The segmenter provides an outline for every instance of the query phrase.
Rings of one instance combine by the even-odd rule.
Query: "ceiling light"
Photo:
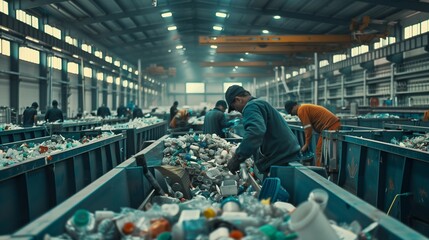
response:
[[[222,31],[224,29],[220,26],[213,26],[213,30],[220,31]]]
[[[214,60],[210,60],[210,62],[214,62]]]
[[[160,15],[164,18],[171,17],[172,15],[172,13],[170,12],[165,12]]]
[[[168,29],[170,31],[176,30],[178,28],[175,26],[169,26]]]
[[[248,55],[249,53],[250,52],[245,52],[245,55]]]
[[[182,49],[183,47],[183,45],[178,45],[177,44],[176,49]]]
[[[171,53],[173,51],[170,49],[168,49],[168,52]]]
[[[282,18],[280,17],[282,16],[276,15],[272,17],[277,20]]]
[[[268,34],[269,32],[269,31],[265,29],[261,31],[263,32],[261,33]]]
[[[216,12],[216,16],[222,18],[226,18],[227,17],[227,13],[221,12]]]
[[[39,43],[39,41],[38,40],[28,36],[24,37],[29,40],[34,42]]]
[[[211,45],[210,47],[213,49],[217,49],[217,45]]]
[[[240,62],[241,60],[243,63],[244,59],[245,58],[240,58]]]
[[[234,71],[236,71],[235,67],[233,70]]]
[[[236,69],[239,67],[237,66],[233,67]]]

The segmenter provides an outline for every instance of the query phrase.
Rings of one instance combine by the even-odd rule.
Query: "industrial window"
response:
[[[48,66],[51,66],[56,69],[61,70],[62,68],[62,59],[58,57],[52,56],[54,57],[48,57]]]
[[[92,46],[87,44],[82,44],[81,47],[82,50],[88,52],[88,53],[92,53]]]
[[[3,55],[10,56],[10,42],[8,40],[0,39],[0,53]]]
[[[128,87],[128,81],[126,80],[125,79],[122,83],[122,85],[124,88]]]
[[[139,88],[138,84],[137,84],[134,86],[135,90],[138,90]]]
[[[298,71],[293,71],[292,74],[292,76],[297,76],[299,74]]]
[[[291,74],[287,74],[285,75],[286,79],[288,79],[292,77],[292,75]]]
[[[351,55],[352,57],[365,53],[369,51],[369,49],[368,45],[360,45],[362,46],[358,46],[351,49]]]
[[[113,77],[111,76],[107,76],[106,81],[108,83],[113,83]]]
[[[115,60],[117,61],[114,61],[114,65],[118,67],[120,67],[121,64],[119,60]]]
[[[25,23],[37,29],[39,28],[39,19],[36,17],[26,13],[26,12],[21,10],[17,10],[16,13],[16,19]]]
[[[53,27],[47,24],[45,24],[45,30],[44,28],[45,33],[46,33],[58,39],[61,39],[61,30],[55,27]]]
[[[134,83],[132,82],[129,83],[129,88],[132,89],[134,88]]]
[[[116,77],[115,81],[116,85],[120,85],[121,80],[120,77]]]
[[[8,6],[8,2],[7,2],[4,0],[0,0],[0,12],[2,12],[7,15],[9,15]]]
[[[128,69],[129,72],[132,72],[133,70],[130,66]]]
[[[421,22],[421,34],[425,33],[429,31],[429,20],[424,20],[426,21]]]
[[[96,77],[98,79],[96,80],[103,81],[103,74],[104,73],[101,72],[97,73]]]
[[[127,70],[128,68],[128,67],[125,63],[122,67],[123,70]]]
[[[394,37],[387,37],[385,38],[380,38],[380,40],[378,42],[374,43],[374,49],[376,49],[392,44],[396,42],[396,38]]]
[[[299,74],[302,74],[306,72],[306,69],[304,68],[300,68],[299,70]]]
[[[186,93],[205,93],[205,83],[186,83]]]
[[[65,42],[66,42],[72,45],[77,47],[78,46],[78,42],[77,39],[73,38],[69,36],[66,36],[65,38]]]
[[[421,22],[404,28],[404,39],[407,39],[421,34],[429,31],[429,20],[425,20]]]
[[[103,54],[102,51],[95,51],[94,55],[97,57],[102,59],[103,58]]]
[[[73,62],[68,62],[68,66],[67,68],[69,73],[76,74],[78,74],[79,66],[77,63]]]
[[[346,59],[347,58],[346,54],[337,54],[333,56],[333,63],[335,63]]]
[[[26,47],[20,47],[19,50],[19,59],[25,61],[38,64],[40,63],[40,52],[37,50]]]
[[[319,62],[319,67],[323,67],[329,65],[329,61],[327,60],[322,60],[320,61]]]
[[[84,67],[84,76],[90,78],[92,78],[92,69],[88,67]]]
[[[105,61],[109,63],[112,63],[113,60],[111,56],[106,55],[105,57]]]
[[[229,87],[233,85],[237,85],[242,86],[242,83],[240,82],[226,82],[224,83],[223,84],[223,88],[225,93],[226,91]]]

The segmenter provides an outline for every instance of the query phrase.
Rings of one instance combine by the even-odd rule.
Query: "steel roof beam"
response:
[[[36,0],[38,1],[32,0],[13,0],[12,2],[14,7],[17,11],[18,9],[22,10],[26,10],[39,7],[43,7],[42,6],[56,3],[67,2],[67,0]]]
[[[245,45],[238,45],[234,46],[219,46],[216,50],[217,53],[247,53],[245,52],[256,54],[288,54],[292,53],[313,52],[330,52],[337,51],[341,49],[346,48],[339,45],[333,46],[279,46],[275,45],[269,46]]]
[[[335,25],[347,26],[350,24],[350,20],[346,19],[333,18],[331,17],[317,16],[313,14],[307,14],[299,13],[291,11],[277,10],[269,10],[242,8],[232,7],[227,7],[229,14],[234,14],[236,13],[250,15],[248,14],[258,15],[267,15],[271,16],[278,15],[287,18],[300,19],[304,20],[330,24]],[[111,21],[123,18],[127,18],[131,17],[144,15],[153,13],[155,10],[151,7],[149,8],[141,9],[132,11],[113,14],[91,18],[86,18],[78,20],[74,23],[81,24],[90,24],[97,23],[105,21]],[[188,3],[174,4],[170,3],[168,6],[169,9],[174,12],[176,10],[193,8],[195,9],[199,8],[204,9],[213,9],[219,7],[219,4],[207,3]],[[165,6],[158,6],[158,8],[162,8]]]
[[[287,61],[289,62],[281,61],[277,61],[273,62],[269,61],[263,61],[245,62],[237,61],[235,62],[202,62],[199,66],[206,67],[236,67],[234,66],[243,67],[262,67],[264,68],[278,66],[296,66],[300,65],[307,64],[310,62],[308,61]]]
[[[264,73],[207,73],[202,75],[205,77],[210,78],[245,78],[262,77],[269,77],[274,76],[274,74]]]
[[[423,12],[429,12],[429,3],[420,2],[420,1],[400,0],[394,0],[396,1],[388,0],[359,0],[357,1],[364,2],[376,5],[382,5],[396,8],[401,9],[405,9]]]

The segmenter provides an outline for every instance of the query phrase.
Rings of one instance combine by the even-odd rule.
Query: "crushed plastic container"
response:
[[[289,199],[289,194],[281,185],[280,179],[278,178],[266,178],[263,182],[263,183],[260,194],[259,195],[259,200],[268,199],[273,203],[278,201],[287,202]]]

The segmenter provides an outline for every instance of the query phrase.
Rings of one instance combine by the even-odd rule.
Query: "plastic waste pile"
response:
[[[122,208],[120,212],[114,212],[107,210],[96,211],[92,213],[84,209],[77,210],[68,220],[65,225],[66,234],[55,237],[46,236],[45,239],[160,239],[172,239],[176,240],[189,239],[213,240],[218,239],[267,240],[278,240],[293,239],[308,240],[312,239],[331,240],[342,239],[346,240],[365,239],[373,239],[370,233],[378,224],[372,224],[363,230],[357,221],[339,226],[326,218],[324,211],[328,201],[328,193],[321,189],[315,189],[309,195],[308,200],[303,203],[296,208],[291,204],[279,201],[270,203],[270,199],[258,200],[250,190],[240,195],[227,197],[218,202],[214,202],[201,196],[195,197],[191,200],[177,203],[167,203],[162,205],[154,204],[145,211],[128,208]]]
[[[371,114],[370,113],[363,115],[357,117],[359,118],[400,118],[399,116],[390,114],[388,113],[383,113]]]
[[[0,132],[4,131],[13,130],[19,129],[23,129],[24,128],[14,124],[0,124]]]
[[[111,125],[106,124],[100,127],[95,128],[97,129],[106,130],[122,129],[133,128],[137,128],[135,129],[146,127],[157,123],[162,122],[162,120],[156,117],[151,117],[147,118],[136,118],[126,123]]]
[[[288,122],[300,122],[300,120],[298,116],[293,116],[290,114],[286,114],[282,112],[279,112],[282,117]]]
[[[0,169],[21,162],[38,157],[45,156],[47,160],[51,159],[53,154],[54,154],[80,146],[84,144],[90,143],[102,139],[107,138],[113,135],[112,133],[104,133],[92,138],[84,137],[80,140],[66,139],[60,135],[52,135],[51,139],[43,142],[39,143],[30,142],[24,143],[18,146],[8,147],[0,147]]]
[[[402,141],[398,141],[396,138],[392,138],[391,141],[392,144],[399,145],[399,146],[408,148],[417,149],[422,151],[429,152],[429,133],[426,133],[425,135],[409,138],[405,136],[403,137]]]
[[[202,125],[204,124],[204,120],[205,116],[199,117],[192,116],[194,117],[190,117],[188,121],[188,124],[193,125]]]

